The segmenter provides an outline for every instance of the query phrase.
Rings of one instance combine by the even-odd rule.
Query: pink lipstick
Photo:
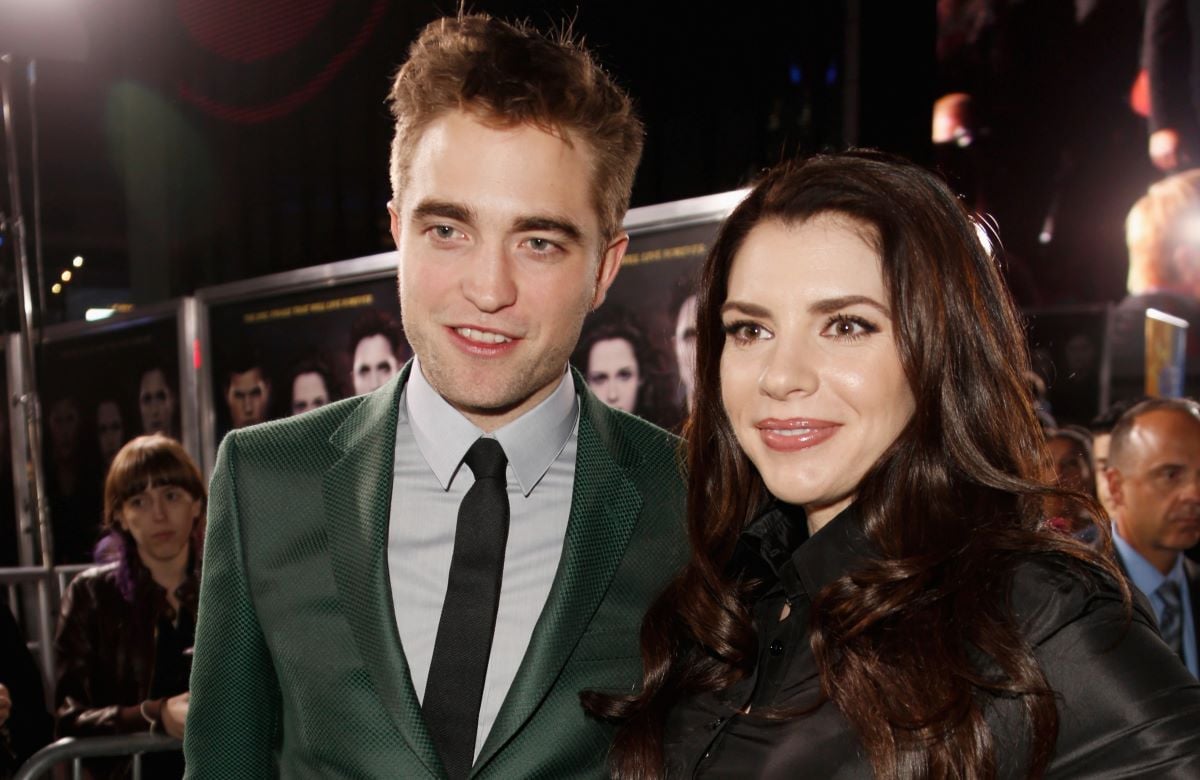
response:
[[[757,422],[755,426],[759,431],[764,444],[770,449],[783,452],[791,452],[800,451],[814,447],[828,440],[840,430],[841,424],[828,421],[800,418],[781,419],[769,418]]]

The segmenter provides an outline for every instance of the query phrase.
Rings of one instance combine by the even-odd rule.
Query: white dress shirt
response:
[[[442,398],[423,377],[419,361],[415,359],[399,407],[389,527],[388,561],[396,623],[417,697],[423,700],[449,576],[459,505],[474,481],[471,469],[462,465],[467,450],[484,433]],[[497,615],[476,733],[475,756],[479,754],[517,672],[556,575],[568,522],[574,481],[579,406],[570,373],[566,371],[556,390],[535,408],[491,434],[503,446],[508,462],[509,528]]]

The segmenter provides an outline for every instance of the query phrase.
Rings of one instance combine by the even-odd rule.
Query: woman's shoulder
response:
[[[95,594],[111,591],[118,592],[118,572],[120,564],[117,560],[87,568],[75,575],[68,586],[68,591],[73,594],[85,591]]]
[[[1026,640],[1035,645],[1045,642],[1065,627],[1083,620],[1113,626],[1125,624],[1128,617],[1154,624],[1148,606],[1131,593],[1132,611],[1127,614],[1125,596],[1121,586],[1111,573],[1086,562],[1055,553],[1030,555],[1015,565],[1011,579],[1008,604]]]

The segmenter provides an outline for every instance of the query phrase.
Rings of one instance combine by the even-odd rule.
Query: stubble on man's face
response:
[[[393,230],[399,253],[398,281],[404,330],[427,380],[439,394],[480,427],[490,431],[525,412],[550,394],[561,379],[587,313],[601,301],[624,251],[626,238],[604,245],[590,191],[591,153],[578,139],[572,144],[529,125],[496,129],[463,112],[452,112],[429,124],[413,153],[405,191],[393,213]]]

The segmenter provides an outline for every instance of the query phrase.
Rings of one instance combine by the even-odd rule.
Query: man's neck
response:
[[[1173,569],[1180,554],[1179,551],[1141,545],[1131,539],[1124,529],[1124,524],[1119,517],[1114,529],[1124,541],[1157,570],[1165,576]]]

